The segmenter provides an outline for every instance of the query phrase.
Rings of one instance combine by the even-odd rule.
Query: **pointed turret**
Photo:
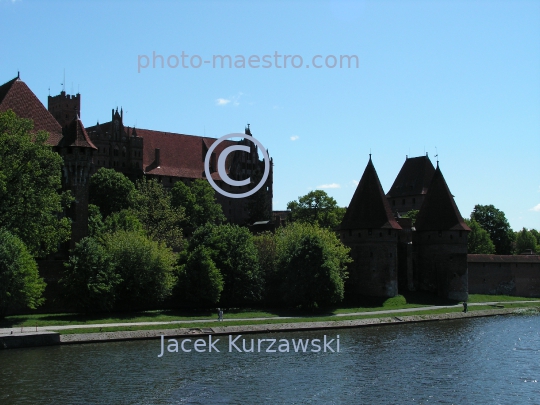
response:
[[[415,225],[416,231],[413,236],[417,260],[416,279],[419,290],[433,292],[447,299],[457,301],[466,301],[468,297],[467,242],[467,237],[470,229],[465,223],[456,205],[453,197],[438,165],[435,172],[424,201],[418,214]]]
[[[394,218],[392,214],[370,156],[368,163],[356,190],[339,229],[341,241],[352,249],[350,254],[354,261],[348,266],[349,276],[346,285],[346,295],[347,299],[354,301],[363,296],[393,297],[398,293],[397,270],[397,234],[401,228]]]
[[[370,156],[369,161],[341,224],[340,229],[366,229],[370,228],[393,229],[402,229],[393,216],[387,200],[385,196],[377,174]]]
[[[448,230],[471,231],[464,221],[456,205],[453,197],[443,176],[438,164],[427,193],[416,220],[415,227],[417,231],[426,231],[430,230],[439,231]]]
[[[93,144],[84,127],[79,117],[77,115],[68,125],[63,128],[63,137],[60,141],[58,145],[60,147],[74,147],[89,148],[97,151],[97,147]]]

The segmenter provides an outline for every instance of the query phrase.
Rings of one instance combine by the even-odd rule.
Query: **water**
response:
[[[64,346],[0,351],[0,404],[416,404],[540,404],[540,316],[506,316],[427,323],[325,331],[245,335],[246,338],[308,339],[322,339],[325,334],[331,339],[340,334],[340,353],[228,353],[228,337],[221,337],[217,346],[221,353],[166,353],[159,359],[160,340]]]

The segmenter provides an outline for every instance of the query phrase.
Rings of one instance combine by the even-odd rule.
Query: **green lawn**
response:
[[[80,314],[38,314],[9,316],[0,321],[0,328],[46,326],[83,325],[114,323],[154,322],[186,321],[195,320],[213,320],[217,318],[217,313],[210,311],[193,312],[174,310],[157,310],[129,313],[105,313],[88,315]],[[252,318],[287,317],[304,320],[325,320],[333,315],[360,312],[369,312],[394,309],[412,309],[420,307],[451,304],[432,295],[423,293],[408,293],[404,296],[399,296],[388,299],[374,299],[356,306],[343,306],[313,311],[286,309],[233,309],[224,311],[226,319]],[[468,302],[475,303],[497,301],[506,303],[511,301],[530,300],[540,301],[538,298],[529,298],[505,296],[479,295],[472,294]]]
[[[133,326],[119,327],[113,327],[74,329],[68,329],[57,331],[61,334],[70,334],[91,333],[106,332],[169,329],[209,328],[219,326],[238,326],[268,324],[298,323],[311,322],[338,321],[353,320],[373,318],[385,318],[397,316],[418,315],[421,317],[428,315],[458,312],[462,312],[462,308],[443,308],[431,310],[405,312],[394,315],[378,314],[355,316],[341,316],[338,318],[334,316],[310,317],[246,321],[228,321],[224,323],[209,322],[186,324],[176,324]],[[536,307],[536,311],[540,314],[540,302],[536,303],[522,304],[504,304],[504,308],[527,308]],[[490,305],[483,305],[479,306],[469,307],[469,312],[491,309],[500,309]]]

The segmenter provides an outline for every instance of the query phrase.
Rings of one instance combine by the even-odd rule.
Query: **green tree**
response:
[[[108,169],[102,167],[90,178],[89,193],[89,202],[99,207],[102,214],[106,217],[112,213],[120,211],[129,208],[130,204],[129,197],[135,188],[134,184],[123,174],[112,169]]]
[[[310,192],[304,196],[299,197],[298,201],[292,201],[287,204],[287,209],[291,211],[290,216],[292,221],[304,222],[312,224],[316,224],[321,227],[330,228],[335,228],[340,224],[345,214],[346,209],[337,206],[337,202],[323,190],[316,190]]]
[[[104,235],[104,245],[106,250],[115,266],[115,272],[121,277],[122,281],[116,289],[117,301],[122,309],[134,309],[159,303],[171,295],[172,290],[176,282],[176,255],[163,244],[150,239],[138,232],[130,232],[121,230],[114,233]]]
[[[34,309],[45,301],[42,295],[46,285],[41,277],[40,279],[36,262],[20,238],[11,233],[6,228],[0,228],[0,318],[4,318],[8,309],[23,307]]]
[[[43,256],[56,250],[59,244],[69,239],[71,232],[70,219],[60,218],[59,213],[72,202],[69,192],[60,193],[62,159],[46,142],[49,135],[45,132],[32,133],[33,125],[31,120],[18,118],[11,110],[0,114],[0,225],[19,237],[33,256]]]
[[[132,193],[130,198],[133,211],[141,223],[147,235],[154,240],[162,242],[176,251],[182,250],[183,245],[183,236],[182,229],[186,224],[186,219],[184,209],[180,207],[174,207],[171,202],[171,195],[154,179],[149,180],[144,178],[136,183],[136,191]]]
[[[181,266],[180,271],[179,284],[185,300],[190,303],[206,306],[210,306],[219,302],[224,285],[223,278],[219,270],[211,258],[211,254],[207,247],[201,246],[197,246],[189,255],[185,264]]]
[[[534,254],[538,248],[536,239],[535,234],[529,231],[524,227],[521,231],[517,232],[516,239],[516,253],[519,254],[524,252],[530,249]]]
[[[414,226],[419,210],[411,210],[402,216],[404,218],[410,218],[412,222],[412,226]]]
[[[261,300],[264,287],[264,278],[259,266],[257,255],[257,251],[253,242],[253,237],[248,229],[234,225],[227,224],[223,225],[214,225],[208,224],[195,231],[189,243],[188,252],[194,251],[197,246],[205,246],[208,250],[214,263],[223,276],[224,286],[220,301],[222,304],[230,306],[255,303]]]
[[[532,233],[536,240],[537,247],[540,251],[540,232],[539,232],[535,229],[530,229],[531,234]]]
[[[476,205],[471,215],[471,219],[473,219],[484,229],[489,233],[491,239],[495,246],[495,253],[498,254],[505,255],[512,254],[512,247],[514,239],[514,234],[503,212],[499,210],[492,205]]]
[[[489,234],[486,230],[482,228],[478,222],[473,219],[465,219],[466,224],[471,228],[471,232],[469,233],[467,238],[468,250],[468,254],[495,254],[495,246],[491,240]]]
[[[182,182],[176,182],[171,191],[172,199],[172,205],[175,207],[183,207],[188,218],[190,227],[193,230],[208,223],[215,224],[219,224],[226,221],[221,205],[216,200],[215,195],[215,191],[206,180],[196,179],[189,188]]]
[[[253,241],[257,251],[258,263],[264,279],[264,286],[265,284],[263,300],[270,304],[275,304],[279,302],[280,296],[280,290],[281,282],[280,275],[277,270],[277,247],[275,235],[270,232],[263,232],[253,237]]]
[[[294,306],[313,308],[339,302],[343,299],[344,291],[344,282],[347,277],[347,265],[352,261],[349,256],[350,249],[346,247],[339,241],[334,232],[318,226],[305,223],[294,223],[279,229],[276,233],[277,255],[277,267],[282,283],[281,289],[286,304]]]
[[[71,254],[68,261],[64,264],[65,268],[62,276],[58,283],[61,289],[61,296],[67,306],[87,313],[112,310],[116,297],[116,289],[122,279],[115,271],[115,266],[110,255],[101,244],[91,237],[85,237],[77,244]]]

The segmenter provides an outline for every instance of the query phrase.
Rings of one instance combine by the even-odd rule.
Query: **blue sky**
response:
[[[274,209],[285,209],[287,203],[316,188],[323,188],[343,206],[347,206],[371,154],[384,190],[388,191],[407,156],[439,156],[441,169],[463,216],[468,217],[475,204],[492,204],[504,211],[513,229],[540,228],[540,7],[539,1],[260,1],[74,1],[0,0],[0,82],[7,82],[21,72],[21,77],[45,105],[49,87],[52,96],[60,93],[65,68],[67,93],[82,93],[81,119],[86,126],[109,120],[111,108],[123,107],[126,126],[216,137],[242,131],[249,121],[253,135],[266,146],[274,160]],[[302,67],[275,67],[213,68],[211,63],[195,68],[199,59],[212,61],[213,55],[241,55],[245,57],[270,55],[273,63],[275,53],[302,57]],[[341,55],[356,55],[359,63],[352,68],[324,67],[326,56],[329,65]],[[164,57],[164,66],[151,67],[153,52]],[[184,51],[186,68],[174,67],[175,61]],[[306,67],[317,54],[322,68]],[[150,60],[148,68],[137,68],[146,54]],[[283,66],[283,55],[277,64]]]

